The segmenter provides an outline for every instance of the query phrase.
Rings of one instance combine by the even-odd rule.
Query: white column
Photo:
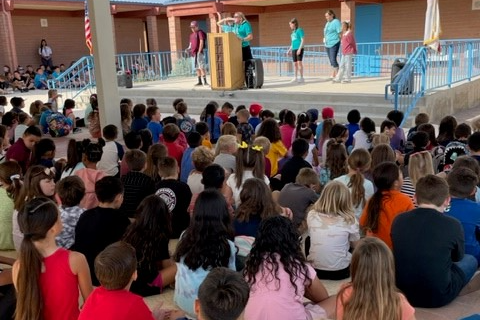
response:
[[[117,83],[115,63],[115,52],[112,28],[112,18],[110,5],[110,1],[88,0],[93,47],[95,63],[95,74],[100,115],[100,121],[102,128],[109,124],[114,124],[121,133],[120,101]]]

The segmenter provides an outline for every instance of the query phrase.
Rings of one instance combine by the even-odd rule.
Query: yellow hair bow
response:
[[[256,151],[260,151],[259,152],[263,150],[263,147],[258,145],[254,145],[256,146],[252,146],[252,149]]]
[[[242,149],[246,149],[248,148],[248,144],[244,141],[243,141],[237,146]]]

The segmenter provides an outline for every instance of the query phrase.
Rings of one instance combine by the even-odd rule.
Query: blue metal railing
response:
[[[422,46],[417,47],[409,57],[405,64],[394,78],[391,83],[386,85],[385,90],[385,98],[392,101],[394,109],[405,113],[404,122],[408,119],[409,114],[414,110],[418,101],[427,93],[443,87],[451,87],[453,84],[464,81],[470,81],[472,78],[480,75],[480,40],[465,41],[460,40],[446,42],[442,47],[442,52],[436,52]]]
[[[96,84],[95,80],[94,63],[92,56],[84,56],[73,64],[64,72],[56,78],[48,80],[49,89],[55,89],[65,97],[73,99],[85,91],[94,88]]]

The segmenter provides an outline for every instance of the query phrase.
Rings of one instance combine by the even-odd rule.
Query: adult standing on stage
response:
[[[202,86],[202,77],[203,79],[203,85],[207,86],[208,85],[206,77],[205,66],[206,61],[204,53],[205,43],[207,38],[205,32],[198,28],[198,21],[193,21],[189,24],[192,31],[190,35],[190,41],[189,46],[186,50],[193,56],[195,60],[195,68],[197,73],[198,83],[194,86]]]
[[[298,21],[295,17],[288,23],[292,31],[291,36],[291,45],[287,53],[290,54],[291,52],[293,58],[295,75],[291,82],[295,82],[302,83],[304,82],[303,73],[303,61],[302,63],[304,52],[304,30],[298,26]],[[300,76],[298,79],[298,75]]]
[[[253,59],[250,46],[250,42],[253,38],[252,28],[250,23],[246,20],[245,15],[241,12],[237,12],[234,14],[235,24],[234,31],[237,36],[242,42],[242,53],[243,61],[245,61]]]
[[[234,25],[235,19],[230,16],[232,15],[228,13],[226,17],[222,19],[222,15],[218,12],[217,13],[219,21],[217,22],[217,26],[219,26],[221,30],[222,33],[234,32]]]
[[[337,59],[338,52],[340,47],[340,43],[342,27],[340,21],[336,17],[334,11],[328,10],[325,15],[327,22],[324,28],[324,43],[329,60],[333,70],[332,74],[331,79],[335,78],[338,72],[339,66]]]
[[[38,50],[38,54],[40,55],[41,59],[41,64],[46,67],[44,68],[50,67],[50,72],[53,71],[52,50],[47,44],[46,40],[42,38],[40,46]]]

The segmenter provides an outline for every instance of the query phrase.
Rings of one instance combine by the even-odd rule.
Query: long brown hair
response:
[[[337,305],[342,304],[344,308],[343,320],[368,320],[372,319],[381,320],[400,320],[402,317],[401,302],[398,290],[395,285],[395,272],[393,255],[391,251],[384,242],[374,237],[367,237],[362,239],[355,249],[352,256],[350,268],[352,282],[340,290],[337,296]],[[346,302],[344,292],[348,289],[352,290],[350,297]]]
[[[236,157],[236,166],[235,171],[236,187],[239,188],[242,184],[244,172],[248,169],[252,170],[253,176],[260,179],[263,179],[265,174],[265,163],[263,151],[263,147],[255,146],[245,146],[243,142],[242,144],[238,149]]]
[[[43,320],[43,298],[41,292],[40,283],[41,267],[43,258],[39,251],[35,247],[34,242],[45,239],[48,232],[55,224],[59,218],[58,209],[55,203],[50,199],[43,197],[38,197],[26,203],[22,211],[19,212],[18,221],[20,229],[24,235],[21,245],[19,256],[20,267],[18,272],[17,283],[17,300],[15,320]]]
[[[363,172],[367,171],[370,167],[371,159],[370,155],[368,151],[362,148],[353,151],[350,155],[348,159],[348,166],[353,172],[347,185],[351,190],[353,205],[357,207],[366,203],[365,198],[364,177]]]
[[[15,200],[15,209],[20,212],[27,201],[37,197],[46,197],[43,193],[40,186],[40,181],[44,179],[54,179],[55,174],[53,170],[41,165],[34,165],[29,168],[25,174],[24,183],[18,195]],[[53,197],[47,197],[49,198],[53,199]]]
[[[13,161],[7,161],[0,164],[0,182],[6,186],[7,195],[12,199],[17,199],[21,189],[22,184],[21,183],[21,176],[22,170],[20,166],[17,162]]]
[[[281,207],[273,201],[272,195],[270,189],[262,179],[255,178],[251,178],[246,180],[240,193],[240,197],[241,203],[236,212],[236,219],[241,222],[248,222],[251,215],[260,215],[261,220],[280,214],[282,211]]]
[[[373,171],[373,177],[374,183],[377,189],[373,196],[369,200],[367,206],[368,207],[366,212],[367,218],[365,228],[373,232],[377,232],[378,228],[378,223],[380,214],[382,210],[384,194],[382,193],[392,189],[395,182],[400,176],[400,172],[398,166],[393,162],[385,162],[375,167]]]
[[[347,163],[347,158],[348,156],[346,150],[345,145],[332,139],[327,144],[327,151],[326,158],[325,165],[330,171],[330,180],[332,180],[347,173],[348,172]]]

